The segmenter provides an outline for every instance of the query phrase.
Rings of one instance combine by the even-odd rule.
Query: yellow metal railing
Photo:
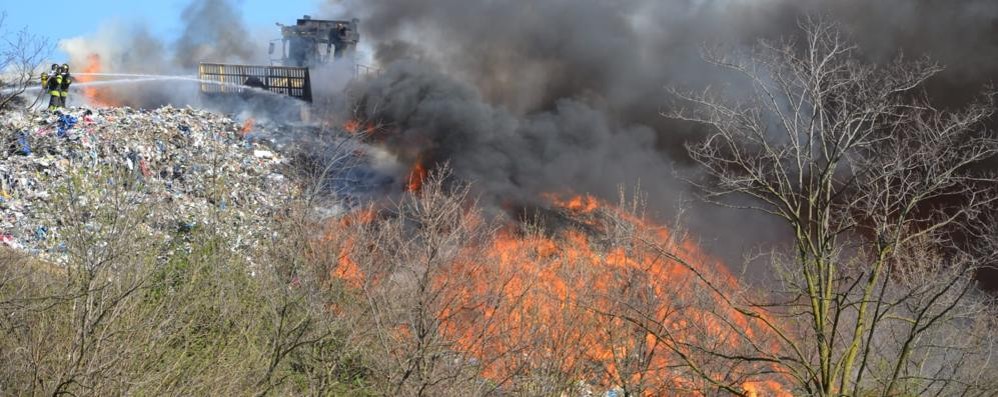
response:
[[[310,102],[312,98],[309,69],[300,67],[242,65],[207,63],[201,63],[198,69],[200,82],[200,91],[204,94],[251,94],[257,89],[301,99]]]

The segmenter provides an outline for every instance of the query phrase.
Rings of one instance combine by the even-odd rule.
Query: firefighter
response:
[[[60,68],[60,75],[62,78],[60,84],[60,107],[66,107],[67,105],[69,88],[73,81],[68,64],[63,64]]]
[[[43,91],[47,90],[48,79],[54,76],[58,71],[59,66],[56,64],[52,64],[50,70],[46,72],[43,71],[41,74],[41,87]]]
[[[63,75],[58,72],[60,68],[56,65],[56,73],[50,76],[46,80],[46,84],[45,88],[48,92],[50,96],[49,110],[53,111],[59,108],[62,103],[62,96],[61,91]]]

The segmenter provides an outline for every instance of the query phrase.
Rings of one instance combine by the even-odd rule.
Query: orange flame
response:
[[[360,288],[363,284],[365,275],[356,263],[352,259],[350,254],[355,248],[355,240],[349,237],[345,242],[336,267],[333,271],[332,275],[342,280],[348,285],[354,288]]]
[[[364,208],[357,211],[351,212],[340,218],[339,222],[324,230],[321,240],[317,243],[328,243],[337,241],[337,234],[346,232],[347,237],[343,239],[340,246],[331,262],[336,263],[336,267],[329,272],[331,276],[342,281],[347,285],[353,288],[361,288],[365,279],[365,274],[354,260],[352,256],[357,254],[357,243],[355,238],[350,235],[351,228],[364,226],[374,222],[377,216],[376,210],[372,208]],[[323,258],[317,255],[327,251],[311,249],[312,259],[321,262],[326,262],[328,258]]]
[[[345,227],[368,224],[372,223],[375,219],[378,213],[372,208],[365,208],[348,214],[340,219],[340,224]]]
[[[382,131],[377,125],[370,121],[364,121],[357,119],[349,119],[341,125],[341,129],[350,135],[356,135],[363,136],[365,140],[374,141],[380,141],[386,137],[377,133]]]
[[[117,106],[118,104],[111,96],[108,90],[90,86],[88,87],[82,87],[83,96],[92,104],[100,106]],[[102,63],[99,54],[95,53],[88,55],[85,66],[83,70],[84,73],[100,73],[102,70]],[[96,80],[95,76],[83,74],[76,78],[80,83],[85,83],[92,82]]]
[[[454,348],[480,360],[484,376],[495,381],[513,379],[522,371],[557,372],[569,381],[592,380],[609,389],[621,385],[640,385],[640,395],[696,394],[693,380],[674,371],[679,363],[672,353],[698,341],[722,344],[739,344],[738,331],[748,336],[764,333],[751,319],[722,304],[714,294],[690,287],[704,277],[721,290],[736,291],[739,283],[723,264],[703,253],[695,243],[666,229],[586,195],[562,199],[554,195],[544,195],[555,207],[579,215],[594,215],[598,209],[630,224],[642,236],[607,247],[585,231],[570,229],[551,234],[503,232],[483,249],[485,253],[460,256],[444,274],[437,274],[434,283],[447,297],[442,300],[460,302],[443,308],[437,314],[442,335],[453,343]],[[334,275],[355,287],[382,279],[384,275],[364,275],[349,253],[356,248],[353,240],[348,240]],[[777,381],[750,377],[740,385],[747,396],[790,396]],[[687,266],[665,257],[652,246],[640,243],[646,238],[686,259],[702,276],[695,275]],[[649,318],[650,323],[640,327],[618,314],[637,308]],[[341,222],[372,222],[375,217],[362,213]],[[425,175],[420,162],[412,170],[420,182]],[[729,366],[718,371],[737,370]],[[753,368],[736,368],[748,372]]]
[[[347,132],[352,135],[360,131],[361,127],[361,123],[354,119],[350,119],[341,127]]]
[[[574,196],[564,200],[555,194],[544,194],[543,196],[550,201],[557,207],[561,207],[572,212],[584,214],[591,214],[599,208],[599,203],[597,199],[589,195]]]
[[[420,158],[412,167],[408,175],[406,189],[409,192],[419,192],[422,187],[423,183],[427,176],[427,170]]]
[[[790,396],[791,394],[785,391],[783,387],[778,382],[772,381],[760,381],[756,382],[745,382],[742,386],[745,391],[746,397],[784,396]]]
[[[251,117],[244,121],[244,122],[240,130],[240,134],[244,136],[252,131],[255,126],[255,119]]]

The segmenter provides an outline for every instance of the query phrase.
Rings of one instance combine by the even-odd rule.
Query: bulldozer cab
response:
[[[280,62],[285,66],[300,67],[313,67],[325,64],[335,59],[341,58],[355,49],[359,39],[358,20],[354,19],[350,21],[340,20],[317,20],[306,16],[297,20],[296,25],[290,26],[280,25],[282,33]]]
[[[277,24],[281,27],[280,57],[271,61],[279,65],[264,66],[211,63],[203,63],[199,64],[200,92],[207,97],[242,97],[246,99],[253,97],[279,96],[288,96],[308,103],[312,102],[312,94],[309,68],[321,66],[353,52],[359,40],[358,20],[318,20],[306,15],[291,26]],[[273,57],[277,51],[278,40],[270,42],[268,52]]]

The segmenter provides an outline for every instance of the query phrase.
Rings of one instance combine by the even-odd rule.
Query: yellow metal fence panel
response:
[[[277,94],[289,96],[310,102],[312,98],[311,93],[309,69],[300,67],[266,66],[202,63],[199,66],[200,91],[204,94],[250,94],[262,90]]]

